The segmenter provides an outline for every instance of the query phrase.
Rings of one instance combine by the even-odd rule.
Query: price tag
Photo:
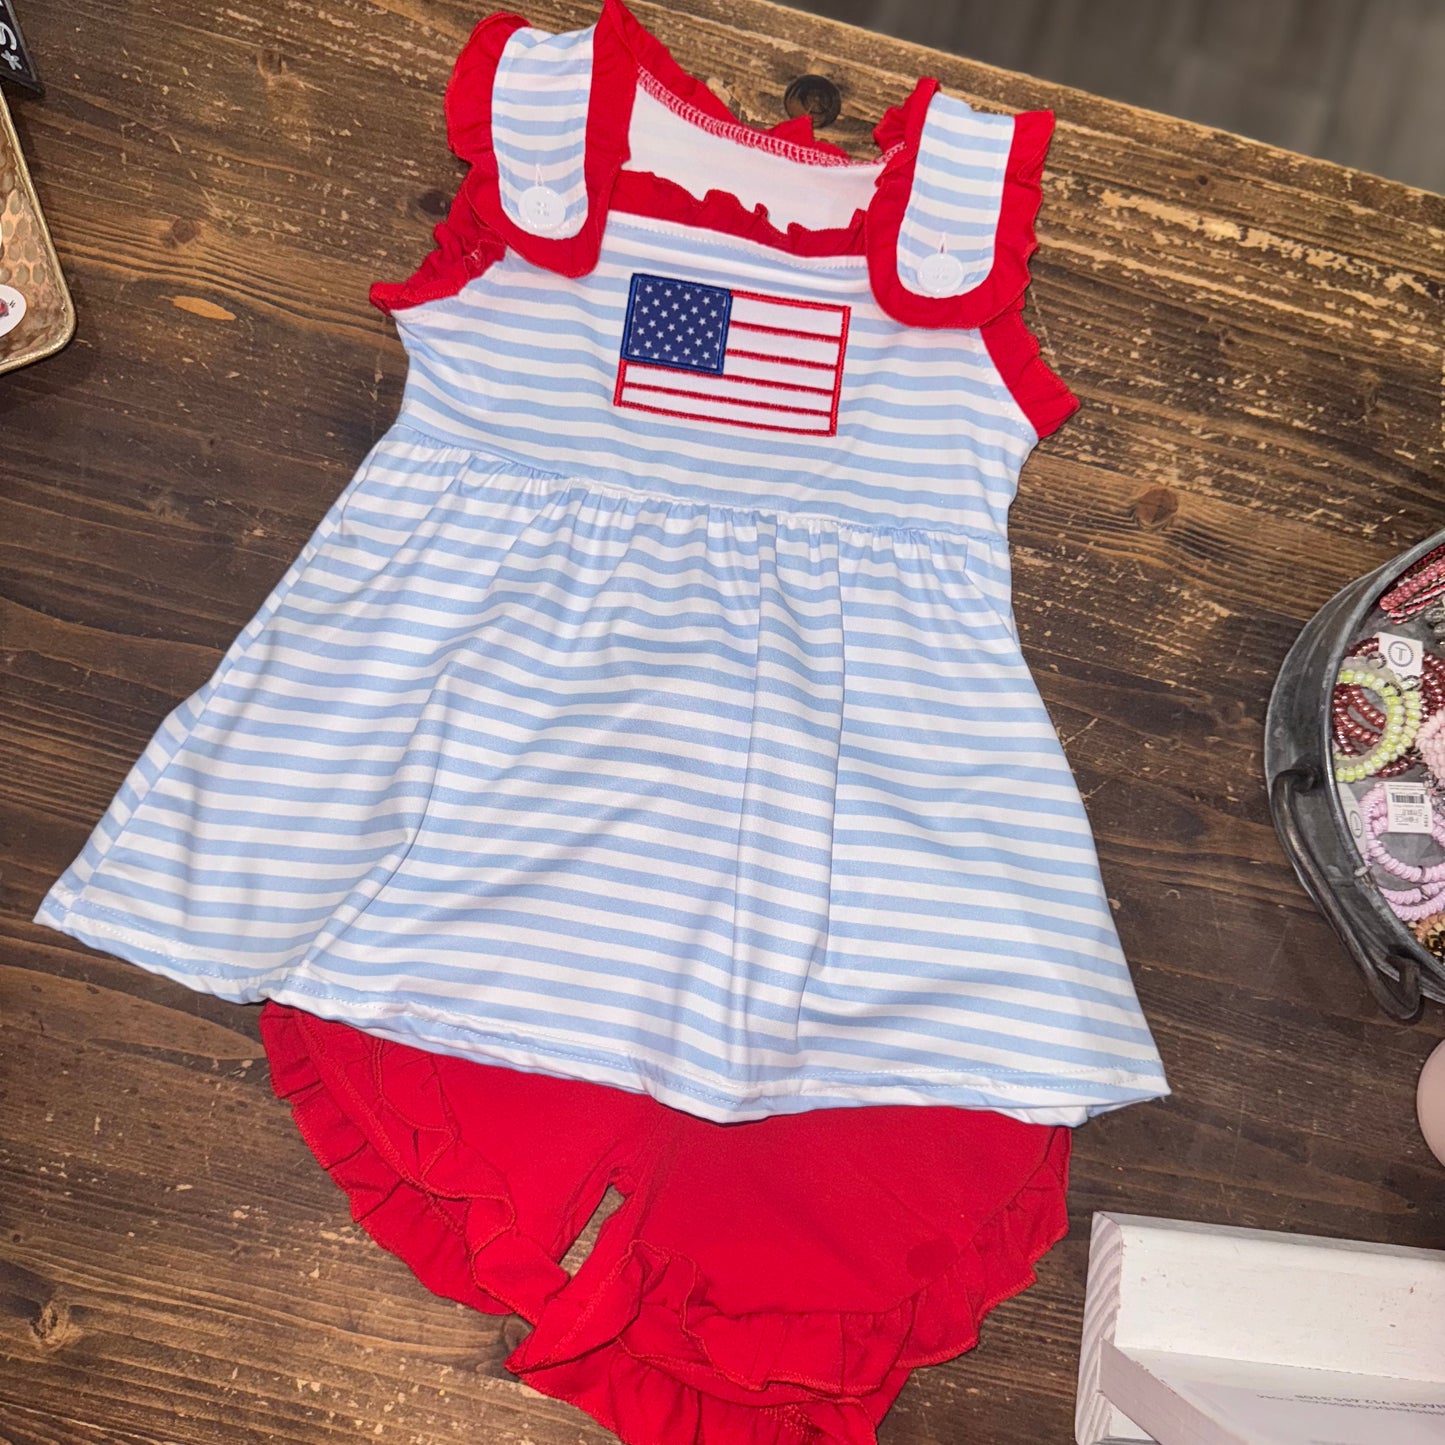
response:
[[[1339,798],[1342,806],[1350,835],[1362,857],[1366,856],[1365,848],[1366,840],[1366,828],[1365,819],[1357,799],[1347,785],[1341,785],[1338,789]]]
[[[1419,640],[1400,634],[1381,632],[1378,636],[1379,651],[1387,667],[1401,678],[1420,678],[1423,668],[1424,646]]]
[[[14,287],[0,283],[0,337],[17,327],[24,316],[27,308],[24,295]]]
[[[1386,831],[1393,833],[1431,834],[1432,830],[1432,806],[1428,788],[1422,783],[1386,782],[1387,821]]]
[[[14,0],[0,0],[0,79],[13,81],[38,92],[43,89],[36,69],[27,49],[15,11]]]

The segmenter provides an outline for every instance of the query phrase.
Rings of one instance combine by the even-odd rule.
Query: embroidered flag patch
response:
[[[778,432],[835,435],[850,311],[846,306],[795,300],[642,273],[632,277],[613,404],[668,416]]]

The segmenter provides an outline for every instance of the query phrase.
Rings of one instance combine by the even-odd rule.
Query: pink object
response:
[[[1416,746],[1428,770],[1437,783],[1445,783],[1445,710],[1429,718],[1419,731],[1416,738]]]
[[[1403,921],[1412,922],[1431,917],[1440,912],[1445,905],[1445,881],[1436,881],[1417,888],[1398,890],[1380,886],[1379,891],[1395,915]]]
[[[1421,1130],[1427,1145],[1441,1163],[1445,1165],[1445,1042],[1441,1042],[1428,1057],[1420,1076],[1417,1092],[1417,1113]]]

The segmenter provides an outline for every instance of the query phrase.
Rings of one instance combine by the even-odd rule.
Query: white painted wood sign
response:
[[[1113,1214],[1094,1215],[1076,1417],[1077,1445],[1422,1445],[1445,1445],[1445,1252]]]

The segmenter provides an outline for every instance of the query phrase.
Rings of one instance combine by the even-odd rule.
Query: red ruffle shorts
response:
[[[985,1313],[1033,1281],[1033,1264],[1064,1232],[1069,1131],[951,1107],[857,1106],[721,1126],[666,1107],[643,1095],[430,1054],[271,1003],[261,1021],[276,1093],[290,1103],[305,1141],[348,1196],[354,1219],[436,1293],[491,1313],[517,1313],[535,1327],[506,1363],[533,1388],[579,1406],[632,1445],[873,1445],[875,1428],[914,1367],[944,1361],[974,1346]],[[624,1196],[574,1276],[559,1264],[611,1185]]]

